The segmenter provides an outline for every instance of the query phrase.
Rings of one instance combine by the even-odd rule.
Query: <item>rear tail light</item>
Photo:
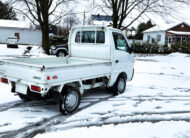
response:
[[[31,90],[39,92],[41,92],[41,88],[38,86],[36,86],[32,85],[31,88]]]
[[[47,76],[47,80],[50,80],[50,76]]]
[[[8,84],[8,79],[4,78],[1,78],[1,82],[4,83]]]

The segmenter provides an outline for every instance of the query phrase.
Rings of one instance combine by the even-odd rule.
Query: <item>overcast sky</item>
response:
[[[171,16],[164,15],[166,16],[162,17],[161,17],[157,15],[153,14],[147,14],[134,23],[131,27],[133,26],[135,27],[140,23],[149,20],[150,18],[153,24],[157,24],[170,23],[178,21],[184,21],[190,24],[190,17],[189,12],[190,14],[190,9],[188,6],[180,5],[176,5],[175,9],[177,10],[171,14]],[[67,9],[73,9],[74,13],[76,13],[76,14],[79,19],[81,24],[82,24],[83,19],[84,11],[86,11],[86,21],[90,16],[92,14],[105,14],[99,9],[95,8],[97,3],[99,5],[101,0],[94,0],[95,4],[94,7],[93,7],[93,0],[77,0],[74,2],[72,2],[65,7],[67,11]],[[23,15],[18,15],[19,20],[23,20]],[[130,19],[126,20],[124,24],[128,25],[127,24],[127,21],[129,21],[132,19],[128,18]],[[130,17],[135,16],[135,13],[132,13],[130,16]],[[9,0],[2,0],[7,2]]]

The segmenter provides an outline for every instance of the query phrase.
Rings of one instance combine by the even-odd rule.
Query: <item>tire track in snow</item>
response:
[[[66,125],[62,127],[52,130],[55,131],[61,131],[70,129],[80,127],[100,127],[104,125],[116,125],[130,123],[146,123],[144,122],[152,123],[156,123],[164,121],[181,121],[190,122],[190,111],[172,111],[170,112],[159,112],[161,113],[154,112],[134,113],[134,115],[123,115],[119,116],[119,115],[116,117],[121,117],[119,120],[117,119],[110,120],[110,118],[113,118],[117,116],[114,116],[114,115],[107,118],[105,117],[101,118],[100,117],[98,122],[94,123],[94,121],[91,122],[88,120],[87,119],[85,123],[80,123],[80,119],[78,123],[77,120],[71,121],[69,121],[65,123]],[[179,117],[182,114],[188,114],[188,116],[186,117]],[[153,117],[148,117],[148,115],[159,115],[161,116]],[[171,117],[165,117],[168,115],[174,115]],[[141,116],[141,115],[145,115],[146,116]],[[72,125],[69,125],[70,122]],[[52,131],[47,131],[50,132]],[[73,122],[74,124],[72,124]],[[179,113],[179,116],[178,115]]]
[[[63,115],[59,113],[59,114],[49,118],[44,118],[43,120],[27,126],[18,130],[13,131],[9,131],[0,133],[0,137],[3,138],[8,138],[6,137],[13,138],[17,137],[19,138],[23,138],[27,137],[31,138],[40,133],[44,133],[49,127],[62,123],[68,118],[72,116],[72,115]],[[99,98],[100,99],[96,101],[96,100],[89,102],[91,103],[87,105],[78,109],[78,111],[73,114],[73,115],[79,112],[82,110],[94,105],[100,102],[108,100],[110,98],[114,97],[114,95],[111,95],[111,96],[104,98]],[[94,99],[93,98],[90,98],[90,99]],[[94,98],[95,99],[97,99],[98,98]]]
[[[1,104],[0,107],[0,112],[6,111],[13,108],[28,107],[41,106],[46,105],[51,105],[56,102],[50,101],[44,101],[46,102],[42,101],[36,101],[28,102],[24,102],[21,100],[22,101],[10,102],[5,104]]]

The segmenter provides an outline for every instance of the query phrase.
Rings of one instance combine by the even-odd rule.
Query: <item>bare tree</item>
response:
[[[63,12],[64,11],[63,7],[64,9],[63,3],[64,3],[72,0],[10,0],[14,6],[17,11],[23,14],[30,19],[31,22],[36,25],[39,25],[42,32],[42,46],[46,53],[49,53],[49,46],[50,48],[49,39],[49,25],[54,23],[55,24],[59,23],[61,21],[61,17],[65,15]]]
[[[108,13],[111,13],[113,24],[113,26],[114,28],[123,29],[127,28],[137,20],[143,15],[147,13],[155,13],[163,16],[164,14],[168,14],[168,11],[175,10],[175,9],[172,5],[172,3],[183,3],[188,4],[189,2],[189,0],[166,0],[168,1],[162,0],[102,0],[103,5],[100,5],[101,8],[106,14],[111,15]],[[130,20],[126,26],[123,26],[123,23],[129,16],[130,18]],[[132,13],[136,13],[133,15],[135,15],[134,17],[130,17],[131,16]]]

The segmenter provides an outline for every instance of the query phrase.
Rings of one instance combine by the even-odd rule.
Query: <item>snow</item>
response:
[[[135,75],[133,81],[129,82],[125,93],[123,94],[98,103],[83,110],[68,118],[61,124],[51,127],[51,132],[37,135],[36,138],[47,137],[56,137],[63,136],[66,138],[89,137],[93,138],[98,137],[102,138],[107,137],[145,137],[181,137],[190,136],[190,124],[188,120],[190,119],[190,86],[189,88],[190,80],[190,55],[178,53],[174,53],[169,55],[136,56],[135,69]]]
[[[178,31],[167,31],[174,34],[183,35],[190,35],[190,32],[186,32]]]
[[[0,86],[0,90],[1,94],[0,99],[0,104],[5,104],[3,103],[11,102],[15,101],[20,100],[17,96],[13,96],[15,95],[11,93],[11,86],[6,84],[2,84],[1,82]]]
[[[30,27],[30,23],[28,22],[23,21],[11,20],[0,19],[0,27],[13,28],[18,28],[29,29]]]
[[[144,33],[149,32],[163,31],[166,31],[178,25],[183,23],[189,25],[187,23],[177,21],[174,23],[165,24],[167,23],[157,24],[155,24],[157,25],[149,29],[144,31]]]
[[[19,45],[19,47],[17,48],[7,48],[7,45],[5,44],[0,44],[0,59],[7,58],[22,57],[26,56],[37,57],[44,57],[48,56],[45,54],[44,53],[43,49],[39,46],[25,45]],[[27,47],[32,47],[31,51],[29,53],[25,53],[25,52],[27,49]]]
[[[11,131],[16,129],[20,129],[25,127],[29,124],[33,124],[34,122],[38,122],[42,121],[47,118],[50,117],[57,115],[57,113],[50,110],[54,109],[53,108],[53,106],[50,106],[43,109],[41,107],[40,109],[40,105],[35,107],[35,108],[30,107],[32,103],[30,103],[27,107],[24,103],[22,108],[16,108],[10,109],[5,112],[1,112],[0,117],[1,118],[3,118],[0,123],[0,126],[4,126],[5,127],[0,127],[0,132],[6,132],[7,130]],[[14,118],[13,116],[14,114]]]
[[[116,125],[107,125],[100,127],[93,127],[85,128],[87,127],[70,129],[65,131],[60,131],[52,133],[45,135],[45,136],[46,138],[50,138],[54,137],[61,136],[65,138],[114,138],[146,138],[150,137],[151,138],[155,137],[166,138],[178,138],[182,137],[189,136],[190,132],[189,133],[190,124],[186,122],[178,122],[172,121],[170,122],[160,122],[155,124],[146,122],[144,123],[132,123]],[[36,137],[39,138],[43,138],[44,136],[44,135],[40,135]]]

